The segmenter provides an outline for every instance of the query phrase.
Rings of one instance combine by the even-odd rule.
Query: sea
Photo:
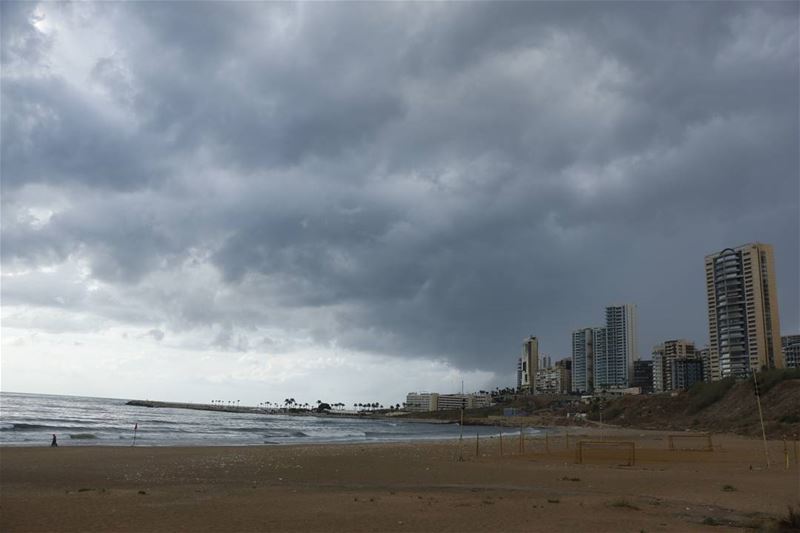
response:
[[[57,436],[59,446],[131,446],[146,446],[229,446],[422,441],[456,439],[462,437],[462,428],[455,424],[430,423],[390,418],[328,416],[227,412],[172,408],[156,408],[126,405],[127,399],[117,399],[0,392],[0,446],[49,446],[53,435]],[[501,431],[509,435],[513,430],[487,426],[463,426],[463,439],[499,435]],[[527,427],[526,434],[538,434],[542,430]]]

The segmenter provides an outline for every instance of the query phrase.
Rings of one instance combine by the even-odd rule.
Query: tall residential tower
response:
[[[751,243],[734,248],[728,248],[705,257],[709,331],[709,358],[711,369],[711,379],[716,380],[731,376],[743,377],[762,368],[784,368],[781,345],[773,249],[771,245],[760,243]]]
[[[598,356],[603,357],[605,353],[605,329],[597,327],[591,328],[582,328],[572,332],[572,391],[579,393],[591,393],[594,389],[594,376],[595,360]]]
[[[524,340],[522,348],[522,353],[520,359],[520,386],[521,392],[534,393],[536,373],[539,367],[539,357],[538,340],[535,336],[531,336]]]
[[[638,359],[637,338],[637,318],[636,307],[633,303],[606,307],[605,352],[602,356],[596,354],[594,371],[595,381],[594,388],[623,388],[629,386],[633,379],[633,369],[634,361]]]

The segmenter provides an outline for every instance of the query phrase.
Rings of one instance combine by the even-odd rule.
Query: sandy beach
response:
[[[773,518],[786,515],[788,505],[798,506],[800,479],[793,443],[789,442],[789,469],[785,469],[783,441],[769,442],[771,468],[766,468],[762,441],[733,436],[714,435],[714,451],[668,451],[667,433],[637,430],[572,428],[567,442],[564,430],[546,440],[527,438],[524,453],[520,453],[518,436],[511,433],[504,438],[501,457],[499,439],[483,439],[476,454],[475,441],[464,442],[461,462],[457,442],[350,445],[167,448],[118,447],[0,448],[0,531],[19,531],[475,531],[725,531],[774,525]],[[636,442],[634,465],[620,466],[629,459],[625,446],[584,450],[584,464],[576,464],[578,440]]]

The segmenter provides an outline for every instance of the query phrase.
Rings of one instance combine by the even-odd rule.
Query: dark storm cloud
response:
[[[442,358],[460,365],[508,372],[521,337],[537,333],[554,356],[568,355],[570,329],[601,322],[604,304],[638,302],[643,351],[665,338],[689,337],[701,344],[706,340],[702,255],[756,239],[776,245],[783,324],[798,323],[798,17],[797,3],[539,3],[359,4],[142,3],[93,5],[91,16],[114,28],[114,50],[99,55],[80,83],[45,65],[59,37],[36,31],[30,5],[4,4],[3,81],[3,262],[27,267],[84,261],[93,279],[120,293],[116,311],[95,297],[59,300],[122,321],[125,300],[138,303],[128,319],[142,324],[149,305],[152,323],[178,329],[212,325],[219,329],[212,346],[239,351],[254,349],[258,327],[280,328],[310,337],[317,343],[385,354]],[[196,266],[211,265],[222,277],[217,288],[192,278]],[[41,189],[63,200],[44,223],[34,214],[51,203],[37,197]],[[4,291],[23,303],[28,286],[14,280]],[[30,291],[30,305],[56,305],[39,291]]]

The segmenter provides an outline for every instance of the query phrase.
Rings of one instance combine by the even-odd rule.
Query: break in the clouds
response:
[[[554,359],[569,355],[571,329],[600,323],[605,304],[638,303],[642,354],[668,337],[707,343],[703,255],[756,239],[775,245],[782,330],[800,331],[798,303],[798,3],[246,3],[178,2],[74,3],[2,2],[2,281],[3,389],[200,399],[235,394],[258,400],[325,395],[330,399],[398,401],[408,389],[455,390],[463,375],[474,389],[510,385],[521,338],[534,333]]]

